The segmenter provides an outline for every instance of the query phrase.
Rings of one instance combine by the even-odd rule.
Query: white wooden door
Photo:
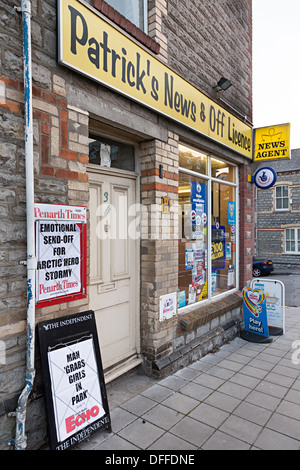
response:
[[[89,290],[90,300],[90,307],[95,313],[103,366],[108,381],[123,373],[141,362],[139,358],[139,337],[137,272],[137,241],[134,236],[130,236],[130,224],[134,226],[135,222],[132,208],[135,203],[136,187],[136,179],[130,175],[117,174],[110,170],[102,171],[96,171],[89,172],[90,192],[89,212],[90,216],[90,284]]]

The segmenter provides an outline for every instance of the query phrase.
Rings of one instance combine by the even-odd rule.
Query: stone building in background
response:
[[[267,165],[276,171],[277,178],[276,184],[271,188],[267,190],[261,190],[255,187],[255,256],[259,258],[267,258],[272,260],[276,271],[291,269],[295,268],[300,269],[300,186],[299,182],[300,170],[300,149],[295,149],[291,151],[291,159],[268,161]],[[255,163],[253,166],[253,173],[266,164],[261,163]]]
[[[161,0],[117,1],[33,0],[31,4],[32,38],[34,189],[34,204],[52,204],[53,212],[59,213],[61,205],[86,208],[86,256],[80,259],[82,281],[79,294],[57,298],[52,294],[59,284],[49,284],[58,274],[59,257],[48,260],[37,259],[37,279],[44,275],[43,289],[37,281],[35,323],[91,310],[95,311],[106,383],[110,382],[128,371],[138,367],[147,375],[164,376],[193,361],[238,333],[242,321],[240,292],[252,275],[253,189],[247,178],[251,171],[252,85],[252,0],[221,1]],[[26,208],[24,144],[24,99],[22,14],[14,8],[16,2],[3,0],[0,16],[1,31],[0,116],[0,210],[1,216],[0,239],[0,338],[5,354],[1,364],[0,439],[2,450],[15,435],[15,420],[7,415],[14,410],[25,381],[27,288],[26,257],[26,212],[34,208]],[[36,377],[27,408],[26,430],[28,449],[38,449],[47,442],[46,424],[38,345],[36,343]],[[68,277],[78,257],[72,256],[73,265],[60,274],[69,286]],[[49,238],[52,249],[58,239]],[[226,82],[227,78],[232,85],[226,90]]]

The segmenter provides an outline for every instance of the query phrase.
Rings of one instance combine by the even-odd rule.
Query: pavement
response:
[[[208,354],[199,360],[164,379],[157,380],[134,373],[128,375],[107,386],[107,390],[112,426],[111,434],[103,429],[94,434],[90,439],[77,446],[77,450],[129,451],[139,450],[156,451],[237,450],[300,450],[300,307],[286,307],[285,334],[280,336],[274,336],[272,343],[255,343],[246,341],[239,337],[221,347],[217,352]]]

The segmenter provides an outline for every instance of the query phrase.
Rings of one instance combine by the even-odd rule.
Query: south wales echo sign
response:
[[[226,146],[252,160],[252,128],[243,121],[237,118],[201,92],[125,35],[121,33],[102,18],[95,9],[74,0],[58,0],[58,30],[59,36],[58,50],[60,63],[121,94],[170,118]]]
[[[50,448],[52,450],[66,450],[90,437],[95,432],[104,427],[111,431],[111,420],[109,410],[99,343],[95,319],[93,310],[80,313],[38,323],[38,331],[40,350],[42,375],[44,384],[46,410]]]

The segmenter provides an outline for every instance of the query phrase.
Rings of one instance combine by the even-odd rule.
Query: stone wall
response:
[[[289,267],[300,269],[300,254],[293,254],[285,253],[285,228],[300,228],[300,192],[299,177],[300,171],[280,171],[277,174],[277,184],[268,190],[256,190],[256,255],[258,258],[262,257],[271,258],[275,266],[275,270],[280,270]],[[279,211],[275,209],[275,193],[277,185],[287,185],[289,188],[289,206],[287,210]],[[286,161],[287,170],[291,161]]]

